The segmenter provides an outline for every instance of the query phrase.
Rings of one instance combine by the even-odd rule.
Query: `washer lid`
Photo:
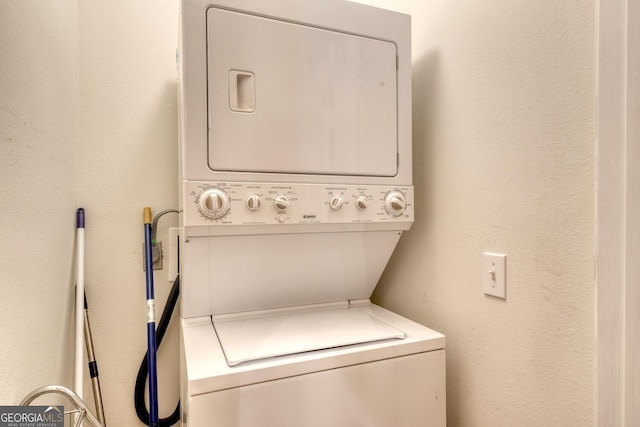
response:
[[[393,339],[405,339],[405,333],[355,306],[350,306],[348,302],[324,305],[320,308],[310,308],[294,311],[289,310],[246,317],[213,317],[213,324],[224,352],[228,365],[233,366],[249,361],[369,342]]]

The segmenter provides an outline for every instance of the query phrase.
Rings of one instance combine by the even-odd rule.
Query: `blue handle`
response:
[[[148,367],[149,371],[148,376],[149,398],[149,427],[158,427],[158,412],[157,389],[156,352],[155,322],[152,323],[147,323],[147,333],[148,341],[147,339],[148,351]]]
[[[152,229],[151,224],[145,223],[144,227],[145,241],[146,290],[147,306],[147,325],[148,371],[149,401],[149,427],[158,427],[157,376],[156,353],[155,307],[154,296],[153,270],[152,247],[151,235]]]
[[[76,227],[79,228],[85,228],[85,213],[83,208],[79,208],[78,210],[77,208],[76,223]]]

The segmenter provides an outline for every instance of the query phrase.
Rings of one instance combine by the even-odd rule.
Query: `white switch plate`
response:
[[[483,265],[482,269],[483,279],[483,292],[487,295],[495,296],[499,298],[506,299],[506,254],[501,254],[491,253],[485,252],[483,255]]]

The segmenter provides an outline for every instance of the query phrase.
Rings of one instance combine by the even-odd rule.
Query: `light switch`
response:
[[[483,265],[482,269],[483,279],[483,292],[487,295],[495,296],[499,298],[506,299],[506,254],[501,254],[491,253],[485,252],[483,255]]]

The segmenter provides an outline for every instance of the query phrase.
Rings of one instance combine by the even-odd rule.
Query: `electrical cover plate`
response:
[[[153,270],[162,270],[163,266],[162,261],[163,257],[162,250],[162,242],[158,241],[152,247],[153,266]],[[142,245],[143,263],[142,261],[143,271],[146,271],[146,255],[145,244],[143,241]]]
[[[499,298],[506,299],[506,255],[485,252],[483,255],[483,265],[482,269],[483,279],[483,292],[487,295],[495,296]]]

